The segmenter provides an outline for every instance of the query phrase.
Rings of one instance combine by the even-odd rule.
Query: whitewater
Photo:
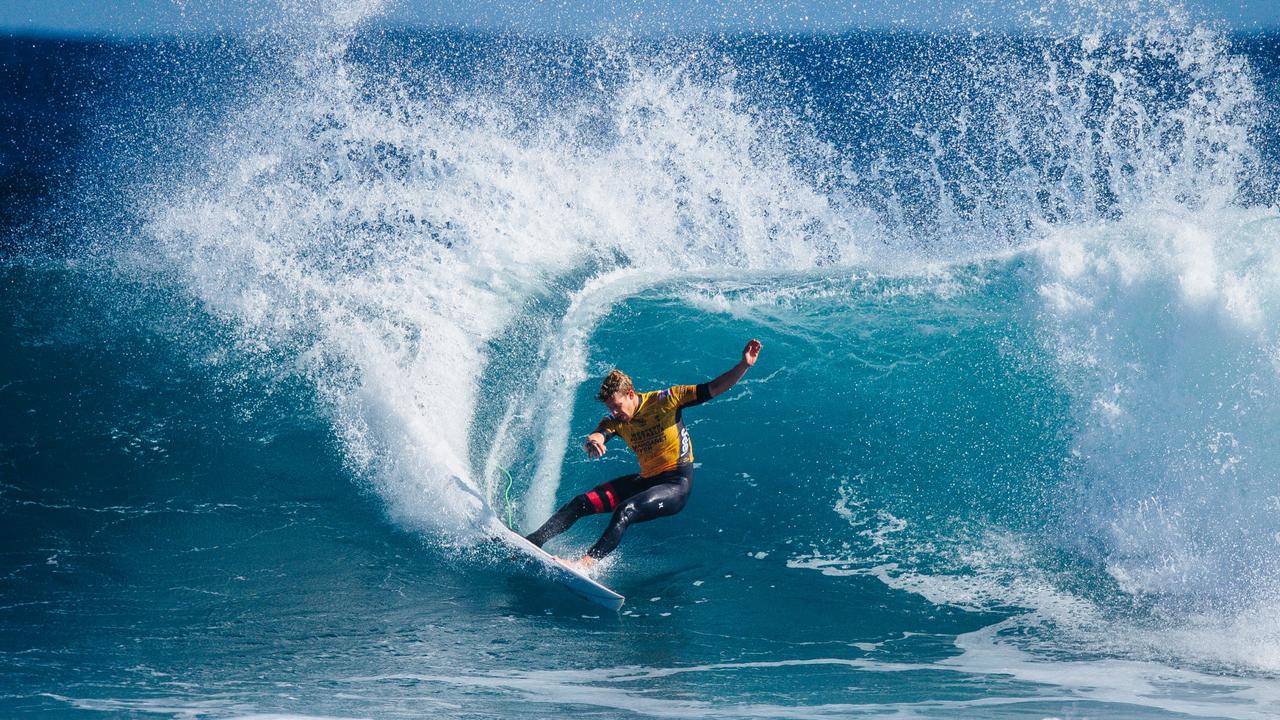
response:
[[[30,79],[11,94],[19,169],[2,188],[0,454],[0,709],[6,716],[357,717],[1090,718],[1271,718],[1280,715],[1280,416],[1280,168],[1274,110],[1280,94],[1280,38],[1229,32],[1173,3],[1063,3],[1013,29],[777,34],[498,33],[394,28],[382,3],[276,8],[260,31],[230,38],[113,40],[3,39]],[[578,448],[604,411],[594,394],[605,373],[620,366],[645,390],[709,380],[731,365],[750,336],[765,342],[760,362],[732,391],[684,415],[699,459],[690,503],[679,515],[633,527],[598,577],[629,598],[620,614],[603,612],[516,565],[487,540],[499,522],[528,533],[571,496],[634,468],[622,446],[592,462]],[[564,555],[585,550],[604,527],[597,516],[548,545]]]

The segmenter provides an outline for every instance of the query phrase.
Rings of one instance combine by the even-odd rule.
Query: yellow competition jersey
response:
[[[633,418],[627,422],[621,422],[608,415],[600,423],[596,431],[604,433],[607,441],[612,435],[619,435],[637,455],[641,477],[649,477],[693,462],[694,457],[691,442],[681,416],[682,408],[700,404],[711,397],[706,383],[698,385],[678,385],[662,390],[639,393],[639,402]]]

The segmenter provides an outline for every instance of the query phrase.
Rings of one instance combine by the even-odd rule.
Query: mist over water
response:
[[[213,517],[201,538],[178,533],[155,565],[180,574],[191,556],[255,584],[123,573],[141,608],[185,587],[223,595],[213,617],[285,617],[296,601],[270,574],[283,566],[402,626],[358,629],[341,611],[313,618],[343,649],[330,651],[302,627],[285,644],[312,664],[276,679],[310,689],[292,704],[234,673],[227,686],[196,678],[187,697],[103,675],[104,692],[14,692],[16,707],[178,713],[215,698],[207,714],[406,715],[405,687],[432,687],[444,715],[588,705],[644,715],[994,717],[1102,716],[1117,706],[1137,717],[1272,717],[1280,700],[1280,591],[1277,393],[1280,389],[1280,223],[1268,38],[1231,36],[1167,3],[1071,3],[1023,14],[1021,32],[852,32],[838,35],[574,36],[387,29],[384,2],[282,8],[259,34],[223,46],[166,45],[140,68],[187,67],[193,89],[158,84],[101,100],[124,120],[83,164],[96,184],[128,165],[103,199],[53,201],[84,216],[88,250],[54,262],[43,249],[5,259],[13,380],[32,389],[41,363],[103,345],[139,362],[129,381],[157,396],[132,425],[110,419],[139,396],[97,390],[110,432],[157,454],[133,466],[159,496],[97,499],[72,472],[35,490],[37,431],[11,430],[4,441],[16,474],[0,501],[67,557],[136,553],[140,536],[124,532],[110,551],[75,533],[57,507],[142,518],[169,506]],[[728,367],[751,336],[765,340],[763,360],[732,393],[688,414],[700,468],[692,502],[678,517],[634,528],[602,579],[630,597],[619,625],[608,625],[485,553],[485,537],[499,520],[528,531],[574,493],[632,469],[620,446],[595,464],[578,458],[578,437],[596,424],[595,382],[617,365],[647,388],[707,380]],[[39,553],[15,553],[5,592],[14,607],[46,603],[55,580],[38,580]],[[220,489],[215,474],[295,463],[308,468],[262,499],[252,479]],[[226,656],[174,653],[137,661],[169,676],[220,667]],[[80,384],[107,388],[124,371],[94,360]],[[52,391],[23,390],[13,404],[13,428]],[[557,543],[566,553],[595,539],[595,517]],[[201,441],[247,458],[213,471]],[[193,393],[208,419],[165,420]],[[351,686],[362,700],[325,701],[324,682]],[[34,642],[7,619],[6,656]],[[85,420],[73,433],[93,448],[102,428]],[[152,132],[169,143],[150,157],[137,139]],[[935,678],[955,672],[955,686],[940,700]],[[827,683],[797,673],[815,665],[835,674]],[[58,400],[54,416],[88,417]],[[110,596],[88,573],[69,577]],[[171,485],[185,471],[209,480]]]

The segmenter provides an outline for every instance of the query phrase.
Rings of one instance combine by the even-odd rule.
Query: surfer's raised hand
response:
[[[587,438],[584,444],[584,448],[590,458],[601,458],[606,452],[603,435],[599,433],[592,433]]]
[[[747,370],[753,366],[758,358],[762,345],[759,340],[753,338],[747,343],[742,352],[742,358],[735,366],[707,384],[710,397],[716,397],[729,389],[740,380]]]

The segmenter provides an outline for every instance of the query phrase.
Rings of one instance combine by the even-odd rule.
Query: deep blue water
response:
[[[1074,30],[1017,34],[557,38],[393,30],[373,15],[220,40],[102,41],[15,37],[1,40],[0,267],[0,713],[7,717],[522,717],[1269,718],[1280,714],[1280,496],[1273,483],[1280,449],[1280,261],[1274,109],[1280,86],[1276,36],[1228,36],[1151,6],[1123,30],[1083,14]],[[603,612],[511,562],[484,539],[495,515],[527,531],[577,492],[634,468],[623,446],[592,462],[577,447],[603,411],[593,397],[600,378],[617,365],[645,389],[706,380],[729,368],[751,336],[765,343],[759,363],[731,393],[685,413],[698,461],[691,502],[680,515],[633,527],[598,577],[629,598],[620,614]],[[587,548],[604,526],[595,516],[549,546],[567,554]]]

